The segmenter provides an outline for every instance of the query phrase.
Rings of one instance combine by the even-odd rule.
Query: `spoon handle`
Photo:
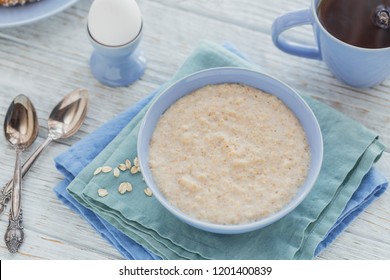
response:
[[[22,177],[24,177],[36,160],[45,148],[52,142],[53,138],[49,136],[48,136],[44,142],[35,150],[22,166]],[[11,197],[13,182],[14,179],[10,179],[4,186],[1,190],[0,193],[0,214],[3,212],[6,207],[7,202],[8,202]]]
[[[13,182],[14,182],[13,187],[11,198],[12,199],[11,208],[9,216],[9,223],[4,237],[6,245],[8,249],[11,253],[16,253],[21,244],[23,243],[24,239],[23,225],[22,224],[23,220],[21,204],[22,173],[21,170],[21,156],[22,150],[18,148],[16,150],[16,159],[14,175]]]

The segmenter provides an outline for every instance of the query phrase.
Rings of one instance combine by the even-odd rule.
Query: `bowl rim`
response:
[[[153,194],[160,203],[171,213],[184,222],[199,229],[210,232],[225,234],[235,234],[244,233],[259,229],[269,225],[279,220],[294,210],[307,196],[314,186],[320,171],[323,159],[323,140],[321,130],[317,119],[310,107],[302,97],[292,88],[285,83],[267,74],[251,69],[240,67],[215,67],[198,71],[183,77],[172,84],[162,91],[159,95],[155,97],[143,118],[139,130],[137,142],[137,151],[141,172],[147,186],[151,188]],[[175,88],[183,84],[190,83],[197,79],[203,79],[208,75],[217,75],[225,72],[229,74],[239,72],[248,75],[254,75],[273,82],[277,83],[287,91],[293,94],[293,98],[296,98],[302,108],[310,115],[310,119],[318,136],[317,151],[317,157],[315,161],[311,159],[310,166],[311,181],[303,183],[308,185],[299,195],[295,195],[291,201],[280,210],[259,220],[250,223],[229,225],[221,224],[217,224],[200,220],[185,213],[171,204],[166,197],[162,194],[154,180],[148,164],[149,156],[150,137],[146,144],[143,136],[148,127],[148,123],[160,101],[172,94]],[[152,135],[158,121],[162,114],[180,98],[194,91],[195,90],[187,90],[183,93],[175,94],[176,95],[181,95],[168,105],[158,117],[152,129]],[[298,113],[287,105],[286,105],[298,118]],[[147,157],[143,152],[144,147],[148,150]],[[196,88],[200,88],[206,86],[205,84]],[[225,82],[218,82],[214,84],[220,84]],[[308,135],[306,129],[304,134]],[[270,94],[274,95],[274,93],[268,92]]]

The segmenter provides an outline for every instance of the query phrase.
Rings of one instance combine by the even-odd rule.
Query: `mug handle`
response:
[[[307,46],[287,39],[280,36],[283,32],[291,28],[302,25],[306,25],[308,24],[313,25],[313,22],[310,9],[305,9],[287,13],[277,18],[274,22],[272,26],[272,40],[276,47],[285,52],[294,55],[312,59],[316,59],[321,60],[321,55],[318,46]]]

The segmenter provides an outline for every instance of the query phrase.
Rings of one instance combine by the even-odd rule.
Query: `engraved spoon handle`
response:
[[[22,185],[21,158],[22,151],[20,148],[16,148],[16,159],[14,175],[13,182],[14,182],[12,191],[11,200],[11,208],[9,216],[9,224],[6,231],[4,238],[6,245],[8,249],[11,253],[17,253],[18,249],[23,242],[24,236],[22,221],[21,195]]]
[[[46,147],[52,142],[53,138],[49,135],[46,139],[34,152],[26,161],[23,165],[22,168],[21,172],[21,176],[24,177],[39,156]],[[13,182],[14,179],[10,179],[4,186],[1,190],[0,193],[0,214],[3,212],[6,207],[7,202],[8,202],[11,197]]]

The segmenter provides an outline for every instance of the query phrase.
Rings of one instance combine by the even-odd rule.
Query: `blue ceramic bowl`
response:
[[[190,225],[203,230],[216,233],[229,234],[234,234],[247,232],[262,228],[275,222],[285,216],[298,206],[308,194],[312,188],[320,171],[323,155],[323,145],[322,136],[319,125],[315,116],[304,100],[291,88],[282,82],[275,79],[269,76],[255,71],[239,68],[214,68],[195,73],[180,80],[167,89],[152,103],[145,116],[141,125],[138,138],[138,156],[142,173],[147,184],[152,190],[157,200],[169,211],[178,218]],[[308,175],[304,183],[296,194],[292,201],[279,211],[258,221],[246,224],[234,225],[227,225],[215,224],[201,221],[189,216],[173,206],[169,202],[160,191],[156,184],[148,164],[149,158],[149,144],[156,125],[161,115],[174,103],[181,97],[209,84],[220,84],[222,83],[239,83],[248,85],[274,95],[284,102],[295,114],[300,121],[306,134],[310,148],[311,154],[311,160]]]

